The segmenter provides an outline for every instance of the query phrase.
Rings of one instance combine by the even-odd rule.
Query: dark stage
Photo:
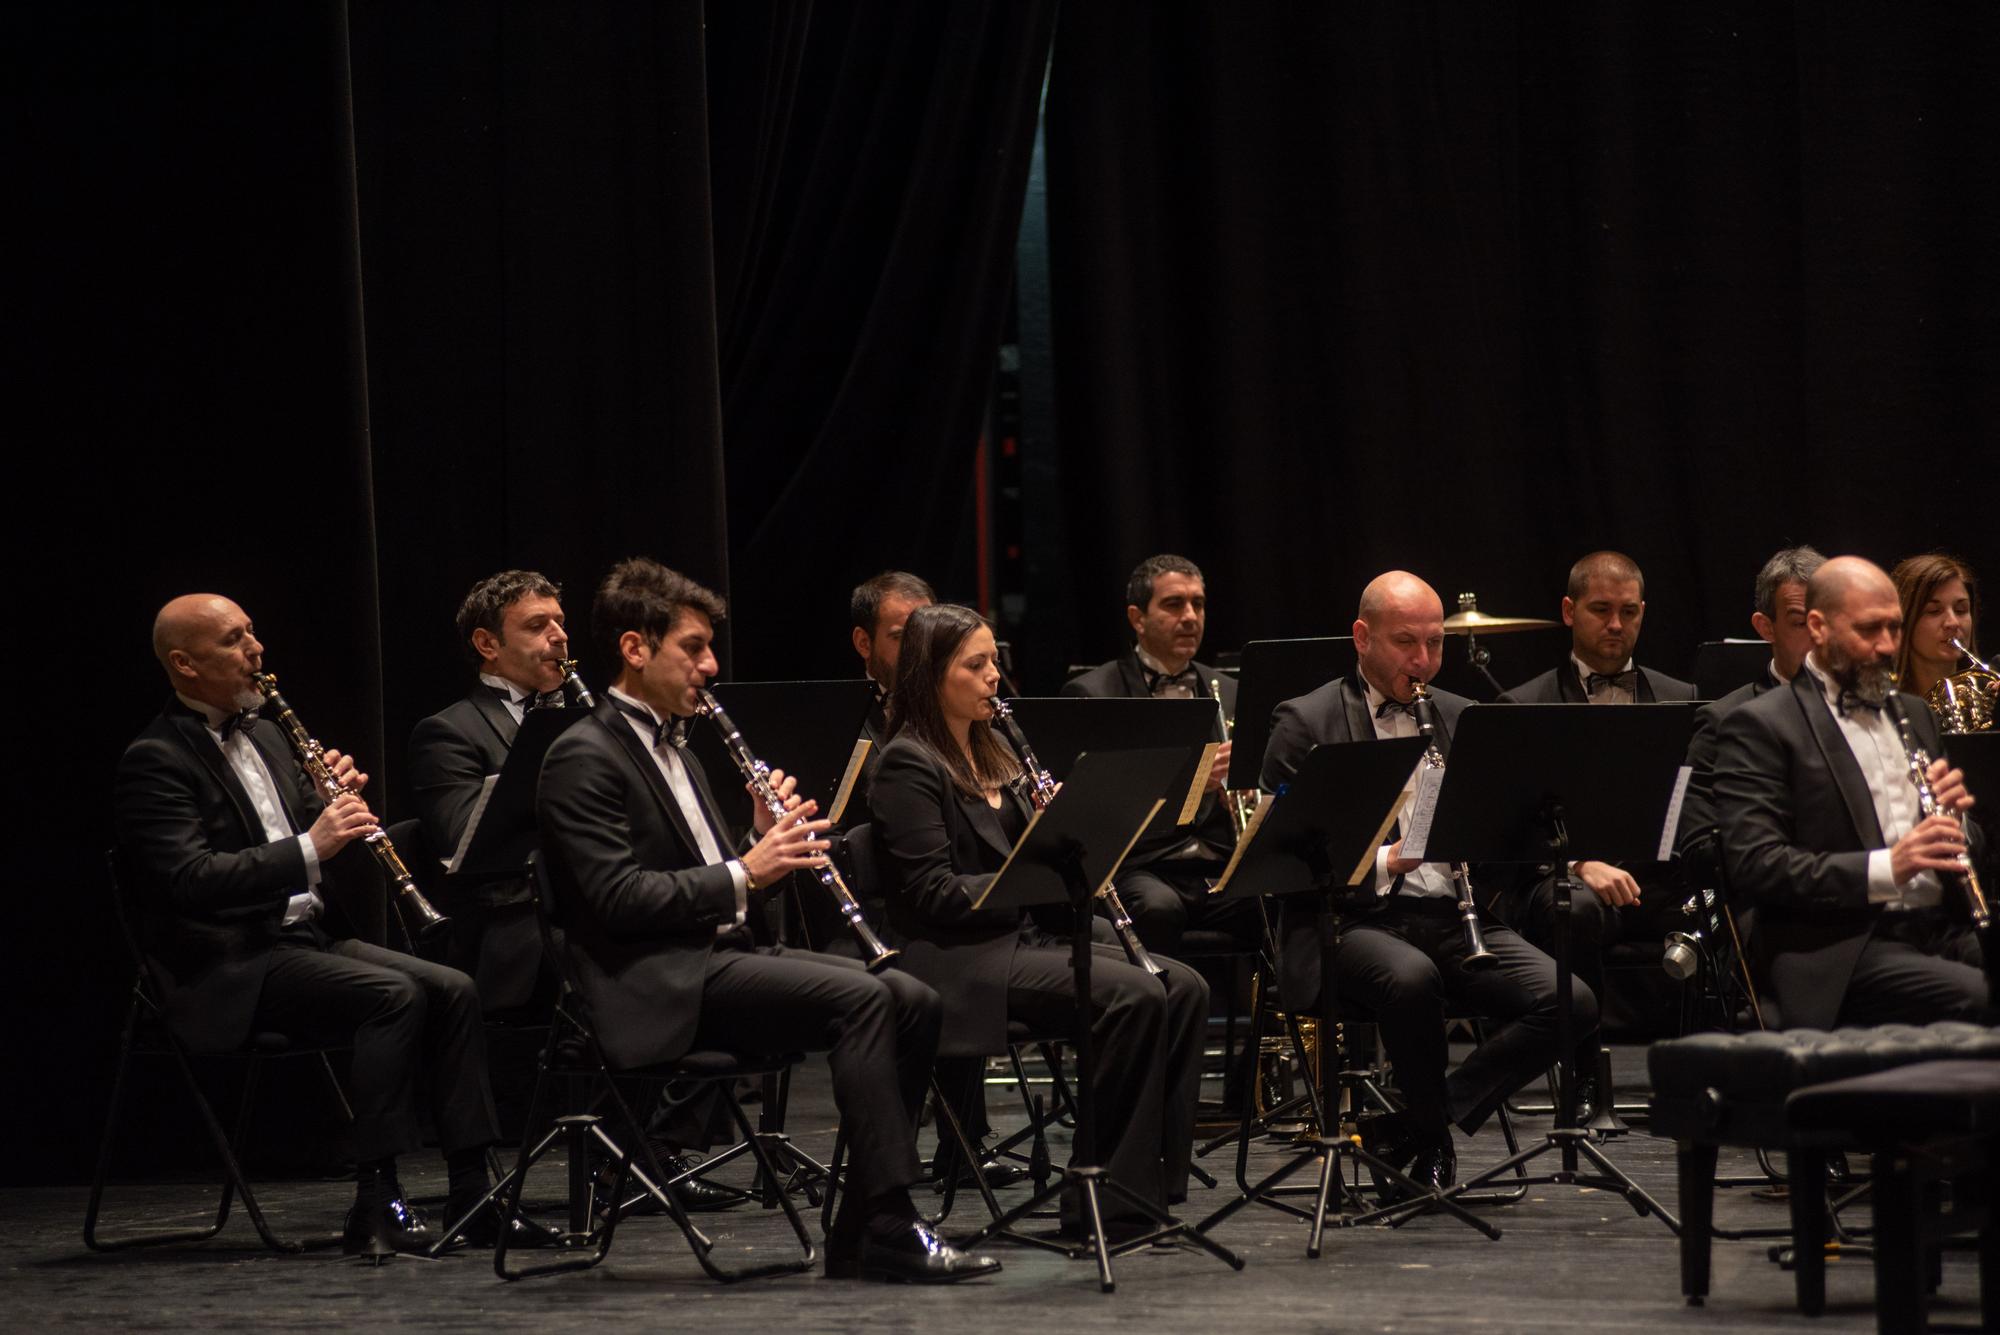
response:
[[[997,1281],[942,1289],[896,1288],[804,1276],[725,1287],[704,1280],[669,1221],[638,1218],[621,1227],[610,1259],[595,1271],[502,1284],[484,1252],[434,1262],[401,1258],[376,1271],[341,1259],[336,1248],[285,1258],[251,1247],[255,1235],[239,1213],[218,1245],[93,1256],[80,1243],[84,1188],[17,1188],[0,1197],[6,1242],[6,1322],[11,1329],[415,1326],[440,1329],[588,1330],[622,1319],[712,1330],[997,1328],[1002,1320],[1023,1331],[1133,1329],[1251,1332],[1324,1329],[1411,1332],[1599,1330],[1711,1332],[1782,1330],[1873,1331],[1872,1274],[1864,1258],[1829,1265],[1827,1314],[1811,1320],[1793,1310],[1791,1276],[1765,1259],[1765,1243],[1717,1241],[1708,1307],[1688,1309],[1678,1295],[1675,1242],[1665,1228],[1605,1194],[1538,1186],[1523,1203],[1488,1212],[1505,1235],[1496,1243],[1436,1216],[1392,1229],[1330,1230],[1321,1260],[1304,1257],[1305,1225],[1256,1208],[1224,1222],[1216,1236],[1248,1260],[1240,1274],[1195,1251],[1158,1249],[1117,1262],[1118,1292],[1100,1296],[1090,1264],[1016,1247],[997,1248],[1006,1268]],[[280,1233],[332,1229],[351,1194],[346,1182],[284,1181],[262,1186],[260,1197]],[[212,1198],[205,1187],[183,1182],[126,1189],[117,1222],[165,1226],[196,1219]],[[831,1150],[833,1118],[823,1062],[807,1062],[795,1087],[791,1127],[801,1148],[821,1159]],[[1614,1141],[1611,1154],[1650,1192],[1673,1208],[1672,1145],[1637,1132]],[[1976,1283],[1970,1258],[1948,1257],[1933,1321],[1976,1323]],[[742,1208],[700,1218],[720,1236],[750,1244],[780,1241],[778,1213]],[[1721,1193],[1716,1214],[1721,1227],[1783,1226],[1786,1207],[1739,1189]],[[1490,1127],[1461,1147],[1461,1176],[1498,1160],[1501,1140]],[[418,1196],[443,1194],[442,1172],[413,1156],[404,1175]],[[1644,1049],[1615,1050],[1621,1083],[1641,1077]],[[998,1130],[1011,1130],[1010,1089],[989,1092]],[[1277,1165],[1284,1150],[1263,1143],[1251,1157],[1253,1176]],[[1725,1150],[1722,1172],[1755,1171],[1746,1154]],[[1197,1187],[1190,1205],[1206,1211],[1223,1197]],[[558,1188],[559,1168],[530,1192],[532,1201]],[[976,1201],[953,1212],[961,1228],[977,1213]]]

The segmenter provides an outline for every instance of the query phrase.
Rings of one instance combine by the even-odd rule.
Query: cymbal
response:
[[[1553,620],[1489,615],[1474,609],[1456,613],[1443,621],[1443,629],[1446,635],[1499,634],[1559,627],[1562,623]]]

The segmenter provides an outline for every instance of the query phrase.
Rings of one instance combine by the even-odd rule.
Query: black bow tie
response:
[[[227,742],[234,733],[241,732],[247,736],[249,729],[259,716],[259,710],[249,709],[230,715],[221,722],[218,730],[223,741]]]
[[[559,688],[554,690],[530,695],[524,698],[522,705],[524,714],[540,709],[559,708],[567,707],[567,698],[562,690]]]
[[[1845,717],[1854,709],[1864,709],[1878,714],[1884,706],[1882,702],[1865,698],[1852,690],[1843,688],[1839,693],[1836,700],[1836,709],[1840,716]]]
[[[614,697],[613,702],[621,713],[651,729],[653,734],[653,745],[656,750],[663,742],[669,742],[677,748],[685,748],[688,720],[684,718],[670,718],[664,722],[658,721],[649,712],[618,700]]]
[[[1618,673],[1607,674],[1592,672],[1585,677],[1584,688],[1586,696],[1594,694],[1600,685],[1619,688],[1636,696],[1636,668]]]
[[[1401,713],[1414,718],[1416,713],[1414,700],[1409,702],[1401,702],[1391,698],[1385,698],[1375,711],[1375,717],[1379,719],[1387,717],[1394,713]]]
[[[1141,663],[1142,678],[1149,694],[1157,696],[1163,686],[1184,685],[1193,696],[1205,695],[1199,674],[1191,663],[1178,672],[1155,671]]]

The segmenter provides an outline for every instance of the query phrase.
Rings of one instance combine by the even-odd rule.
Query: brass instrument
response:
[[[1259,795],[1256,790],[1238,790],[1224,789],[1222,795],[1238,836],[1246,832],[1258,805]],[[1235,720],[1224,712],[1220,680],[1219,676],[1210,681],[1210,694],[1217,704],[1226,737],[1233,739]]]
[[[447,926],[449,920],[434,908],[417,886],[386,831],[378,829],[363,840],[393,886],[394,897],[404,929],[413,942],[426,942]],[[284,728],[302,768],[331,799],[351,792],[324,761],[325,747],[308,733],[285,697],[278,691],[276,674],[261,671],[252,677]]]
[[[1487,968],[1497,963],[1497,958],[1485,946],[1478,920],[1478,912],[1468,869],[1463,862],[1452,862],[1449,866],[1458,897],[1458,911],[1465,931],[1469,952],[1463,966],[1470,970]],[[1427,683],[1412,679],[1413,704],[1420,734],[1427,744],[1422,763],[1428,768],[1442,771],[1446,762],[1436,744],[1435,708]]]
[[[1022,764],[1028,780],[1030,799],[1037,810],[1045,808],[1054,797],[1058,785],[1048,771],[1042,767],[1013,717],[1010,706],[997,695],[988,699],[996,721],[1007,734]],[[1132,964],[1155,976],[1165,972],[1150,956],[1137,934],[1131,919],[1113,885],[1108,883],[1097,893],[1105,902],[1110,922]]]
[[[1918,795],[1920,814],[1925,818],[1940,814],[1949,816],[1963,826],[1963,818],[1955,813],[1945,811],[1938,802],[1927,775],[1933,760],[1916,738],[1898,692],[1891,689],[1884,698],[1883,709],[1895,726],[1907,754],[1909,770]],[[1984,938],[1990,922],[1989,908],[1975,868],[1968,853],[1960,853],[1959,860],[1961,872],[1941,875],[1940,879],[1948,883],[1957,882],[1965,897],[1974,929]]]
[[[770,779],[770,767],[751,752],[741,735],[715,696],[702,688],[697,693],[696,712],[713,722],[730,756],[758,799],[774,818],[783,819],[787,814],[785,803]],[[825,858],[812,871],[823,886],[833,895],[838,911],[853,932],[862,951],[863,963],[869,972],[879,972],[892,964],[900,952],[885,945],[866,923],[861,905],[830,860]]]
[[[1939,719],[1942,731],[1954,734],[1987,731],[1995,726],[1995,689],[2000,683],[2000,671],[1976,655],[1961,641],[1955,638],[1950,641],[1953,647],[1970,665],[1967,669],[1940,679],[1926,694],[1925,699]]]
[[[578,661],[574,659],[561,659],[558,664],[563,675],[559,688],[569,692],[576,706],[585,709],[595,709],[597,702],[595,696],[581,679],[577,672]]]

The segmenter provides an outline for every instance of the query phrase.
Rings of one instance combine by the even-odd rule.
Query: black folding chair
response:
[[[93,1251],[108,1252],[137,1247],[206,1241],[217,1236],[228,1222],[233,1200],[239,1196],[264,1246],[282,1253],[300,1253],[305,1244],[277,1236],[271,1229],[241,1168],[238,1151],[249,1120],[262,1063],[289,1057],[316,1058],[345,1121],[352,1122],[352,1112],[327,1056],[335,1047],[294,1044],[285,1034],[257,1032],[242,1049],[217,1056],[246,1062],[233,1131],[225,1131],[196,1076],[191,1055],[166,1023],[161,991],[133,924],[134,916],[126,901],[133,880],[121,849],[113,848],[107,858],[110,898],[119,929],[134,964],[134,977],[83,1230],[85,1243]],[[98,1225],[127,1092],[128,1071],[136,1057],[171,1057],[223,1167],[224,1178],[215,1217],[206,1228],[154,1231],[113,1239],[99,1237]]]
[[[725,1283],[808,1270],[816,1262],[816,1249],[788,1191],[777,1196],[801,1252],[796,1258],[731,1268],[716,1263],[716,1242],[696,1227],[672,1189],[676,1184],[711,1171],[748,1152],[766,1181],[780,1181],[773,1156],[784,1151],[783,1133],[754,1130],[734,1097],[722,1097],[742,1138],[737,1145],[684,1174],[670,1177],[663,1169],[619,1085],[630,1082],[732,1083],[784,1071],[801,1060],[798,1054],[752,1055],[718,1051],[691,1052],[673,1061],[637,1068],[613,1068],[605,1057],[587,1005],[553,929],[555,902],[543,863],[538,856],[530,862],[537,918],[548,963],[559,985],[557,998],[517,1161],[474,1208],[449,1224],[436,1250],[449,1246],[490,1201],[504,1219],[493,1257],[496,1274],[508,1280],[594,1267],[606,1258],[628,1203],[628,1184],[635,1184],[673,1219],[706,1275]],[[519,1269],[508,1268],[508,1235],[521,1210],[529,1173],[559,1142],[566,1148],[570,1177],[569,1226],[559,1250],[570,1254],[557,1261]],[[613,1132],[607,1133],[602,1115],[584,1110],[555,1117],[539,1139],[531,1139],[552,1081],[565,1085],[575,1107],[607,1109]],[[601,1223],[596,1223],[596,1176],[588,1168],[593,1151],[609,1162],[614,1176]]]

